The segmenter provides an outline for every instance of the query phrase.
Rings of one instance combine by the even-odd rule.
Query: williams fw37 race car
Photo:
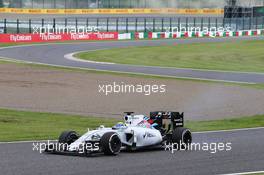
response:
[[[89,131],[80,137],[75,131],[65,131],[59,136],[59,140],[55,143],[51,143],[46,146],[45,153],[64,154],[91,155],[97,153],[103,153],[106,155],[117,155],[122,150],[134,151],[140,149],[144,149],[156,147],[163,147],[168,144],[178,144],[183,143],[187,145],[192,143],[192,135],[189,129],[184,128],[184,114],[177,112],[168,112],[158,111],[156,112],[151,112],[149,117],[142,115],[136,115],[132,112],[125,112],[124,118],[124,122],[117,123],[116,125],[111,128],[101,126],[95,130]]]

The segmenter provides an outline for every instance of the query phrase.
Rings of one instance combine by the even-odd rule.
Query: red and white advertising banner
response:
[[[28,42],[45,42],[64,41],[72,41],[77,40],[75,41],[86,40],[117,40],[118,38],[118,32],[98,32],[94,33],[78,33],[50,34],[52,33],[46,34],[0,34],[0,43],[9,43]]]

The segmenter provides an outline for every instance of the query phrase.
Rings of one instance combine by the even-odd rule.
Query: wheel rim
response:
[[[111,149],[112,153],[118,153],[120,150],[121,146],[121,142],[118,136],[117,135],[113,135],[110,140],[109,143],[110,151]]]

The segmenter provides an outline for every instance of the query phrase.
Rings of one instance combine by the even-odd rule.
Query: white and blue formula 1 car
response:
[[[177,112],[168,112],[159,111],[155,112],[151,112],[149,117],[142,115],[134,115],[133,112],[126,112],[124,118],[124,123],[117,123],[113,128],[108,128],[101,126],[95,130],[89,131],[83,135],[79,137],[75,131],[64,131],[60,136],[57,144],[54,147],[54,144],[49,145],[45,148],[47,153],[64,154],[77,154],[90,155],[96,153],[103,153],[106,155],[117,155],[122,150],[130,150],[132,151],[144,148],[151,148],[159,146],[161,147],[165,145],[165,143],[178,143],[190,144],[192,141],[192,135],[190,130],[183,127],[184,125],[184,114]]]

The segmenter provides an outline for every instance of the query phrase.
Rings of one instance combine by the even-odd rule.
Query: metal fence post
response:
[[[69,19],[65,18],[65,24],[64,25],[66,29],[68,21],[68,20]]]
[[[78,30],[78,19],[76,17],[75,22],[75,27],[77,33]]]
[[[118,33],[119,25],[119,20],[120,19],[116,18],[116,30]]]
[[[245,17],[243,17],[242,22],[242,30],[245,30]]]
[[[44,31],[44,19],[41,19],[41,33],[45,32]]]
[[[185,27],[186,27],[186,31],[188,31],[188,25],[189,19],[190,18],[186,17],[186,21],[184,22],[186,22]]]
[[[86,21],[86,26],[88,29],[89,25],[89,18],[87,18]]]
[[[234,18],[230,18],[229,21],[229,26],[231,29],[232,19]]]
[[[31,28],[31,19],[29,19],[29,33],[32,33]]]
[[[236,31],[238,31],[240,26],[240,23],[239,18],[236,18]]]
[[[21,33],[20,32],[19,27],[19,19],[17,19],[17,34]]]
[[[53,32],[55,32],[56,28],[56,20],[57,19],[53,18]]]
[[[194,27],[196,27],[196,17],[194,17],[194,22],[193,20],[194,24]]]
[[[182,18],[178,17],[178,31],[181,31],[180,27],[181,29],[181,24],[180,23],[181,19]]]
[[[173,32],[172,29],[172,18],[170,16],[170,30],[168,31]]]
[[[135,32],[137,32],[138,19],[139,18],[134,19],[136,20],[135,23]]]
[[[155,32],[155,18],[153,18],[153,32]]]
[[[64,23],[65,29],[65,30],[63,31],[68,32],[67,27],[68,23],[68,19],[66,17],[64,22],[66,23]]]
[[[252,27],[252,17],[250,17],[249,20],[249,31]]]
[[[215,22],[216,24],[216,30],[218,27],[218,18],[217,17]]]
[[[107,18],[107,25],[106,23],[107,32],[109,32],[109,18]]]
[[[211,18],[209,16],[208,23],[208,27],[210,30],[211,26]]]
[[[144,18],[144,32],[148,31],[147,30],[146,25],[146,18]]]
[[[128,33],[128,18],[126,18],[126,33]]]
[[[4,33],[7,33],[7,19],[4,19]]]
[[[201,30],[203,30],[203,24],[204,18],[202,16],[201,21]]]
[[[165,31],[164,30],[164,19],[163,17],[161,23],[162,21],[162,27],[161,32]]]
[[[97,18],[96,24],[97,30],[99,27],[99,18]]]

